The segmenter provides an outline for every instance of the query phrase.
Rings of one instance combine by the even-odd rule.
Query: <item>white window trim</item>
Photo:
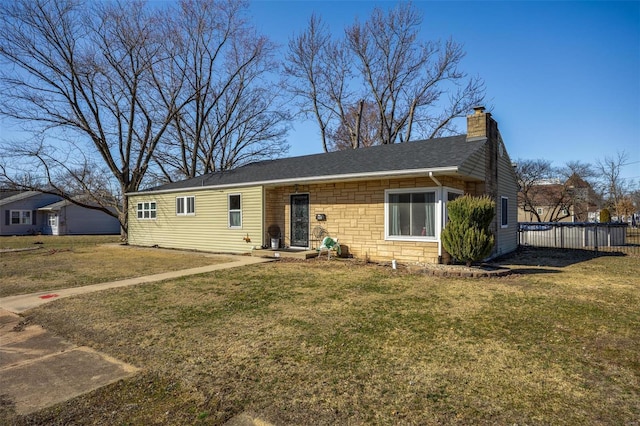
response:
[[[443,227],[443,223],[446,219],[446,206],[448,198],[448,193],[455,193],[464,196],[464,191],[459,189],[447,187],[427,187],[405,188],[385,189],[384,214],[384,239],[388,241],[410,241],[437,242],[441,241],[440,237]],[[435,222],[435,237],[411,236],[393,236],[389,235],[389,194],[410,193],[415,193],[417,192],[431,192],[435,193],[436,213]]]
[[[444,199],[443,208],[443,220],[446,227],[446,223],[449,221],[448,216],[447,203],[449,202],[448,195],[450,193],[454,193],[459,195],[460,196],[464,196],[464,191],[462,190],[452,188],[444,187],[444,194],[443,201]]]
[[[242,229],[243,220],[242,209],[242,194],[240,193],[230,193],[227,198],[228,198],[227,210],[228,228],[231,229]],[[232,226],[231,223],[231,213],[233,212],[239,212],[240,214],[240,225],[238,226]],[[231,207],[231,202],[230,200],[232,196],[236,196],[240,197],[240,209],[236,209],[232,210]]]
[[[176,197],[176,215],[179,216],[193,216],[196,214],[195,211],[195,196],[179,196],[181,197]],[[182,201],[183,212],[178,212],[178,200]],[[189,199],[192,199],[193,211],[189,211]]]
[[[32,225],[33,223],[33,212],[30,210],[10,210],[9,217],[9,225],[12,226],[17,226]],[[13,213],[18,213],[18,215],[19,223],[13,223]],[[28,222],[24,222],[25,217],[26,217],[25,213],[28,213]]]
[[[136,220],[157,220],[157,203],[154,199],[153,201],[145,201],[136,203]],[[144,213],[145,211],[149,212],[149,217],[144,217]],[[149,204],[149,208],[145,210],[144,205]],[[155,204],[155,209],[151,209],[151,204]],[[155,213],[154,217],[151,217],[151,212]],[[142,217],[138,216],[141,211],[142,213]]]
[[[385,190],[384,211],[384,230],[385,234],[384,239],[388,241],[411,241],[434,242],[438,242],[439,241],[442,228],[442,211],[441,192],[438,187],[427,187],[425,188],[407,188],[389,189]],[[398,236],[389,235],[389,195],[392,194],[415,193],[429,193],[427,192],[435,193],[435,237],[427,236],[412,236],[408,235]]]
[[[501,196],[500,211],[500,225],[502,229],[508,228],[509,226],[509,207],[508,209],[509,201],[508,203],[509,198],[504,196]],[[503,223],[503,213],[504,215],[503,208],[503,200],[506,200],[507,209],[506,212],[506,224]]]

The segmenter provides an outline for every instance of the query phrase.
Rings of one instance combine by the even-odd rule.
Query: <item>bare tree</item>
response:
[[[624,215],[629,203],[624,203],[625,198],[631,191],[631,182],[629,182],[621,176],[622,170],[628,161],[628,154],[624,151],[620,151],[614,156],[606,156],[602,159],[597,160],[596,165],[596,170],[600,177],[600,189],[604,200],[612,210],[612,213],[617,216]]]
[[[41,140],[25,144],[13,144],[11,150],[4,152],[5,161],[12,164],[10,171],[5,163],[0,163],[0,175],[6,183],[5,187],[21,190],[36,190],[42,192],[61,196],[85,208],[99,210],[114,217],[114,206],[119,205],[122,195],[119,187],[115,185],[109,170],[88,158],[77,146],[63,154],[55,150],[54,145],[46,144]]]
[[[53,192],[78,204],[77,191],[93,193],[90,204],[106,199],[97,207],[107,211],[116,208],[125,239],[128,225],[128,203],[124,194],[136,191],[146,182],[188,177],[217,170],[225,170],[250,161],[279,156],[286,152],[287,110],[281,103],[271,72],[277,68],[274,59],[275,45],[259,34],[242,17],[248,3],[229,0],[184,0],[176,7],[150,8],[143,2],[114,2],[90,4],[74,0],[18,0],[0,5],[0,57],[6,65],[0,79],[4,95],[0,102],[0,114],[23,123],[33,137],[32,141],[3,141],[0,169],[4,179],[24,188]],[[25,185],[25,172],[30,176]],[[112,196],[104,196],[108,188]]]
[[[377,144],[388,144],[422,137],[431,138],[455,131],[452,120],[465,114],[484,99],[484,84],[479,78],[470,78],[457,68],[465,54],[460,45],[450,40],[445,43],[419,40],[418,33],[422,23],[422,15],[409,3],[401,3],[388,13],[376,8],[369,19],[363,23],[357,23],[346,29],[344,39],[333,40],[326,27],[318,17],[312,16],[306,31],[290,39],[285,71],[290,79],[291,92],[299,99],[303,112],[317,121],[324,150],[329,151],[329,135],[341,126],[347,129],[351,140],[350,148],[360,146],[362,123],[362,105],[370,103],[376,106]],[[356,119],[348,120],[354,111]]]
[[[273,90],[273,70],[278,69],[274,59],[275,46],[265,37],[259,35],[242,17],[248,3],[243,1],[221,0],[185,0],[180,3],[180,8],[167,23],[172,31],[166,32],[175,36],[172,52],[172,63],[177,75],[185,75],[186,89],[192,94],[190,102],[173,118],[165,143],[156,150],[154,157],[163,180],[188,177],[214,171],[225,170],[250,161],[280,156],[288,150],[285,140],[288,116],[277,90]]]
[[[354,102],[352,97],[346,90],[347,82],[351,77],[350,57],[349,53],[342,43],[332,41],[326,26],[319,17],[314,14],[310,17],[308,28],[301,34],[289,40],[288,52],[286,56],[285,73],[290,79],[289,88],[293,95],[300,100],[299,104],[302,113],[315,119],[319,128],[322,145],[325,152],[329,151],[328,137],[332,126],[336,126],[336,122],[344,122],[348,124],[348,120],[342,120],[346,113],[348,102]]]
[[[577,161],[569,161],[562,167],[554,168],[549,160],[537,159],[535,160],[518,160],[515,169],[520,187],[518,195],[518,207],[536,221],[543,221],[556,222],[569,218],[573,221],[588,221],[589,213],[597,210],[600,203],[600,198],[593,188],[596,173],[590,164]]]
[[[329,132],[327,137],[330,150],[336,150],[353,149],[375,145],[379,140],[379,127],[377,124],[377,115],[375,103],[360,101],[356,107],[352,106],[348,107],[344,119],[340,123],[337,128]]]
[[[92,3],[91,7],[73,0],[18,0],[0,4],[0,57],[8,64],[0,78],[3,94],[0,111],[3,115],[22,122],[35,134],[41,134],[41,144],[23,153],[37,164],[44,184],[55,187],[52,177],[66,173],[82,187],[83,174],[74,173],[66,161],[81,152],[90,160],[79,169],[85,169],[95,162],[109,171],[111,180],[117,184],[120,194],[136,191],[142,182],[156,148],[170,123],[185,101],[180,99],[183,76],[172,75],[167,63],[167,56],[159,11],[146,7],[140,2],[112,3]],[[128,225],[128,201],[124,196],[116,206],[125,239]],[[72,194],[60,192],[62,196],[74,202]],[[49,137],[59,138],[55,143]],[[6,163],[3,170],[10,171]]]
[[[542,221],[538,208],[541,202],[539,192],[540,184],[550,179],[554,173],[550,161],[541,159],[531,160],[518,159],[516,162],[515,171],[519,182],[518,203],[519,208],[533,217],[539,222]],[[542,201],[546,204],[548,200]]]

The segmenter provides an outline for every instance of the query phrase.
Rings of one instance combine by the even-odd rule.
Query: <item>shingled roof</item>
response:
[[[456,136],[356,149],[263,161],[251,163],[231,170],[207,174],[202,176],[147,189],[139,192],[173,191],[209,187],[223,187],[244,186],[254,184],[278,184],[310,182],[317,182],[327,180],[352,179],[365,178],[371,175],[384,175],[395,176],[404,174],[445,171],[454,172],[472,155],[484,145],[486,139],[468,141],[465,134]]]
[[[40,193],[37,191],[0,191],[0,205],[4,205],[8,204],[28,198]]]

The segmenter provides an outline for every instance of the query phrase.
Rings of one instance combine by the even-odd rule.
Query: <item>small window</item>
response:
[[[447,205],[449,202],[453,201],[458,198],[463,196],[463,191],[447,190],[447,202],[445,203],[444,210],[445,208],[444,217],[445,223],[449,221]]]
[[[176,215],[195,215],[195,196],[189,196],[187,197],[176,197]]]
[[[28,225],[32,224],[32,212],[29,210],[11,210],[10,213],[10,225]]]
[[[228,196],[229,226],[231,228],[241,228],[242,226],[241,194],[232,194]]]
[[[536,211],[538,215],[542,215],[544,213],[544,209],[539,207],[535,209],[537,210]]]
[[[137,204],[137,218],[143,220],[152,219],[156,219],[156,202],[142,202]]]
[[[506,197],[501,197],[501,227],[503,228],[508,227],[508,198]]]

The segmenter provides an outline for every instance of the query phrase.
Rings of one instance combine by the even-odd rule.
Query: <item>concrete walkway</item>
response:
[[[248,256],[227,256],[233,260],[229,262],[193,268],[128,279],[85,286],[20,295],[4,297],[0,298],[0,308],[14,313],[21,313],[51,301],[66,297],[94,292],[112,288],[125,287],[140,284],[160,281],[192,275],[201,274],[219,270],[273,261],[274,259],[252,257]]]
[[[87,286],[23,295],[0,298],[0,394],[7,398],[13,403],[16,414],[22,415],[31,413],[86,393],[135,374],[139,370],[134,366],[124,363],[86,347],[79,347],[36,325],[24,325],[21,318],[18,314],[51,301],[65,297],[121,287],[153,282],[272,261],[273,259],[258,258],[246,256],[228,256],[234,260],[230,262]]]

